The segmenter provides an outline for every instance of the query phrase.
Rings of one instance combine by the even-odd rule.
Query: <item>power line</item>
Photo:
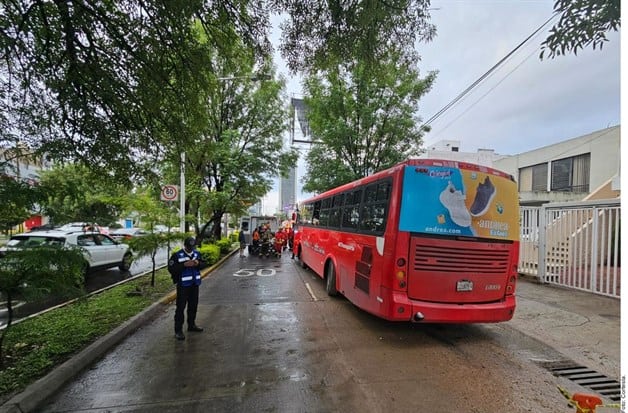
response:
[[[431,139],[434,139],[440,135],[454,123],[470,110],[485,97],[489,94],[508,78],[511,74],[524,64],[532,55],[536,54],[540,47],[537,47],[522,61],[505,75],[505,76],[485,93],[476,100],[461,113],[451,121],[444,127],[439,129],[435,136],[432,136]]]
[[[514,53],[524,45],[549,23],[552,20],[560,13],[556,12],[531,34],[504,57],[463,91],[454,99],[426,121],[424,124],[426,126],[430,124],[448,110],[484,80],[494,71],[513,55]]]

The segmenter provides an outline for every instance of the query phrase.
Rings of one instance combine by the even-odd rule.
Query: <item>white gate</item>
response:
[[[538,207],[521,207],[520,253],[518,269],[520,273],[537,276],[540,281],[619,298],[620,292],[620,200],[608,200],[603,202],[595,201],[553,203]]]

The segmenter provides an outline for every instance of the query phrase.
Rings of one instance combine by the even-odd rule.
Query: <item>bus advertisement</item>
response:
[[[295,253],[304,267],[308,267],[325,280],[327,293],[332,296],[340,293],[359,308],[387,320],[433,323],[482,323],[508,321],[514,316],[519,244],[519,208],[517,186],[512,176],[491,168],[464,162],[429,159],[410,159],[391,168],[320,194],[300,204],[298,222],[298,239],[295,243]]]

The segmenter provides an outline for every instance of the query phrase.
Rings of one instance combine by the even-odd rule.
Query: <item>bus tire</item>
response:
[[[326,277],[325,276],[326,282],[326,291],[329,296],[337,296],[338,292],[336,286],[336,274],[334,265],[330,262],[327,266]]]
[[[303,260],[301,255],[301,251],[300,246],[297,252],[297,258],[299,259],[301,267],[304,269],[307,269],[307,265]]]

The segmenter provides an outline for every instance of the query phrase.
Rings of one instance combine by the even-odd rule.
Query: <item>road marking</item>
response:
[[[254,269],[240,269],[232,275],[235,277],[248,277],[252,276],[267,277],[276,276],[276,270],[269,268],[260,268],[256,270]]]
[[[309,284],[309,283],[306,282],[305,285],[307,289],[313,300],[314,301],[318,301],[317,297],[314,294]]]

